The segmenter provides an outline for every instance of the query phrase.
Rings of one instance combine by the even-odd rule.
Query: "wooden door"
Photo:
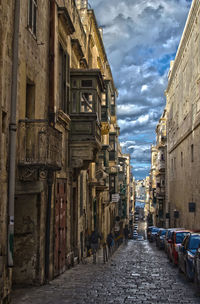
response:
[[[57,179],[55,200],[56,198],[55,207],[55,225],[54,229],[55,233],[54,248],[54,276],[56,276],[64,272],[65,271],[65,267],[66,245],[66,214],[67,208],[66,210],[67,200],[67,183],[65,179]]]

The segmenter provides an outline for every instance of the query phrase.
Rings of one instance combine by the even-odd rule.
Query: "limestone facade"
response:
[[[155,224],[159,227],[165,227],[166,220],[168,217],[166,210],[166,195],[165,197],[166,189],[166,168],[167,164],[166,159],[167,158],[166,153],[167,149],[166,126],[166,112],[165,109],[160,119],[156,129],[156,146],[157,152],[156,171],[155,176],[156,174],[156,222]]]
[[[125,154],[126,180],[126,215],[119,218],[119,206],[117,201],[112,200],[112,195],[119,193],[119,179],[118,152],[120,148],[118,139],[119,129],[117,122],[116,109],[117,93],[103,43],[102,32],[98,27],[93,10],[88,8],[88,1],[60,0],[42,1],[28,0],[3,2],[0,6],[0,33],[2,43],[0,49],[0,105],[1,109],[0,122],[0,149],[1,153],[0,174],[0,226],[1,230],[0,249],[0,304],[8,303],[12,285],[39,285],[47,282],[60,274],[87,255],[87,241],[93,230],[97,229],[105,240],[108,233],[115,228],[116,220],[122,225],[129,220],[130,187],[130,158]],[[16,43],[18,50],[14,60],[13,40],[16,3],[20,3],[19,10],[19,32]],[[15,97],[16,112],[14,118],[11,109],[11,101],[13,66],[17,66],[15,80],[17,85]],[[14,170],[14,186],[8,182],[11,180],[8,165],[12,159],[9,155],[11,145],[15,155]],[[9,126],[16,141],[16,145],[9,143],[10,137]],[[13,189],[13,200],[9,193]],[[13,129],[13,119],[16,130]]]
[[[200,30],[200,1],[194,0],[191,7],[185,27],[176,56],[175,61],[171,63],[171,67],[169,73],[168,86],[166,92],[167,103],[166,107],[167,111],[167,161],[168,165],[167,178],[167,205],[170,215],[170,226],[184,227],[188,229],[200,230],[199,222],[200,208],[199,200],[200,196],[199,187],[200,189],[200,177],[199,173],[200,161],[199,149],[200,123]]]

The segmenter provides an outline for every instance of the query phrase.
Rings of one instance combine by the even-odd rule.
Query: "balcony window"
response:
[[[92,88],[93,87],[93,83],[92,80],[81,80],[81,87],[88,88]]]
[[[113,95],[111,98],[111,105],[115,105],[115,97]]]
[[[91,93],[86,92],[82,92],[81,95],[81,101],[80,99],[81,104],[80,109],[81,107],[81,112],[93,112],[93,94]]]
[[[77,94],[78,93],[74,92],[72,94],[72,113],[76,113],[77,111]]]
[[[106,106],[106,94],[104,92],[102,95],[102,106]]]

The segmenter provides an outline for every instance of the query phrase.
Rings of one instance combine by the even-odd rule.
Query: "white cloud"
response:
[[[147,91],[148,89],[148,85],[144,84],[146,85],[142,85],[141,90],[141,92]]]
[[[150,161],[150,149],[144,147],[144,143],[148,143],[155,138],[155,128],[165,105],[165,100],[164,91],[167,85],[167,76],[170,60],[174,59],[175,52],[176,52],[185,23],[189,8],[190,3],[184,0],[89,0],[95,11],[99,25],[103,27],[105,48],[110,62],[115,82],[119,92],[117,112],[121,134],[120,138],[123,142],[121,146],[132,154],[134,166],[134,170],[140,167],[140,178],[143,173],[145,177],[149,166],[148,164],[140,166],[143,161]]]

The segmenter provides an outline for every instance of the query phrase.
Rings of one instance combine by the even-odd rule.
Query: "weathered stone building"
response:
[[[168,218],[168,212],[166,212],[166,199],[165,195],[166,189],[166,176],[165,172],[166,166],[166,154],[167,150],[166,141],[166,112],[165,109],[160,119],[156,129],[156,146],[157,152],[156,171],[155,176],[156,174],[156,222],[155,224],[159,227],[165,227],[166,223],[166,218]]]
[[[171,66],[169,74],[168,85],[166,92],[167,103],[166,107],[167,111],[167,152],[168,172],[167,176],[168,180],[168,200],[167,202],[170,213],[170,226],[177,226],[192,229],[200,229],[199,218],[200,210],[200,206],[199,202],[200,194],[199,190],[200,186],[200,177],[199,173],[200,161],[199,147],[200,129],[200,117],[199,113],[200,107],[200,37],[199,33],[200,23],[200,1],[194,0],[191,7],[185,27],[175,59]]]
[[[156,223],[156,179],[157,161],[157,154],[158,154],[156,146],[151,146],[151,167],[149,179],[149,205],[148,224],[151,225],[152,225]]]
[[[150,215],[150,178],[148,175],[145,179],[145,204],[144,211],[145,217],[147,220],[149,213]]]
[[[93,10],[88,8],[88,1],[60,0],[43,1],[39,2],[35,0],[23,1],[17,0],[7,4],[3,3],[0,9],[0,31],[2,43],[0,49],[0,104],[1,108],[0,123],[1,174],[0,193],[1,202],[0,207],[0,290],[1,304],[8,301],[12,284],[23,285],[44,284],[87,255],[86,241],[95,228],[102,234],[104,239],[113,228],[119,211],[117,202],[112,201],[112,195],[118,193],[118,166],[119,128],[117,124],[116,107],[117,93],[103,43],[102,32],[98,27]],[[128,202],[131,188],[127,188]],[[130,161],[127,165],[130,171]]]
[[[128,220],[129,220],[130,209],[131,203],[131,198],[130,194],[131,194],[130,190],[131,184],[130,163],[130,158],[129,154],[126,154],[120,153],[122,151],[119,151],[119,157],[118,156],[119,164],[119,170],[118,185],[119,189],[118,191],[120,195],[119,204],[119,209],[118,214],[123,221],[123,225],[127,224],[128,225],[129,224]]]

